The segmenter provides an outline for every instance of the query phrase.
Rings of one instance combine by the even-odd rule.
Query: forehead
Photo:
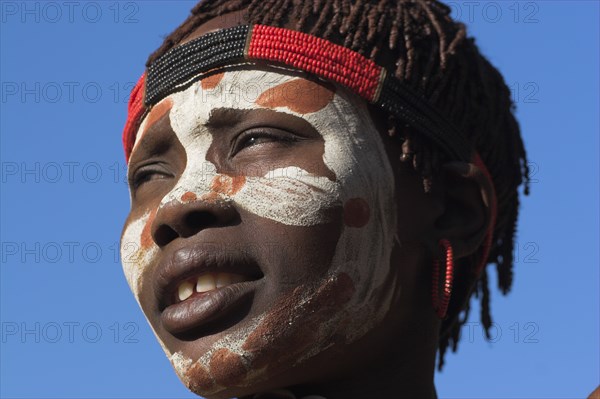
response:
[[[148,133],[150,127],[168,113],[172,127],[181,132],[185,131],[192,132],[215,116],[215,111],[221,109],[239,109],[243,110],[262,109],[270,109],[307,119],[313,126],[315,122],[322,123],[328,118],[336,118],[336,114],[327,109],[329,104],[333,102],[338,90],[330,83],[308,77],[303,73],[282,69],[254,69],[247,67],[216,71],[206,74],[198,81],[162,100],[151,109],[142,122],[136,136],[136,145],[140,142],[144,135]],[[337,100],[347,104],[347,100]]]
[[[299,114],[306,114],[318,111],[325,107],[332,99],[336,91],[335,86],[320,80],[309,78],[306,74],[285,69],[277,69],[271,68],[265,69],[246,67],[242,69],[236,68],[207,74],[189,88],[168,96],[180,103],[191,99],[209,107],[226,107],[224,106],[247,108],[261,107],[266,108],[288,108],[292,111]]]

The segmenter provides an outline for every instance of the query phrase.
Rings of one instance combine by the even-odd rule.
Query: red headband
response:
[[[122,138],[125,154],[126,161],[128,164],[130,155],[134,145],[138,128],[145,110],[143,101],[145,88],[145,73],[141,75],[131,92],[128,104],[128,115],[126,123],[124,127]]]
[[[208,71],[218,68],[256,61],[267,61],[272,64],[289,66],[295,69],[305,71],[324,79],[343,85],[367,101],[397,117],[428,138],[453,159],[470,161],[473,151],[471,145],[454,125],[442,115],[421,96],[371,60],[350,49],[302,32],[263,25],[242,25],[209,33],[170,50],[149,65],[145,78],[140,79],[132,93],[129,116],[124,133],[125,154],[128,160],[133,144],[136,130],[145,111],[170,94],[180,90],[200,79]]]

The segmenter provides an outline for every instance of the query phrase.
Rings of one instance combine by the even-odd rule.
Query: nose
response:
[[[239,217],[239,215],[233,206],[230,201],[207,201],[198,199],[196,200],[182,203],[176,200],[173,200],[161,206],[157,212],[151,227],[152,237],[155,242],[159,247],[163,247],[178,238],[185,238],[190,237],[205,229],[233,225]]]

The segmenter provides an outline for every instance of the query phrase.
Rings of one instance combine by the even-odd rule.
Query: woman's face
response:
[[[198,394],[211,397],[228,397],[252,392],[258,386],[269,387],[276,376],[300,369],[311,359],[328,359],[369,332],[389,311],[398,275],[389,265],[396,229],[394,178],[383,144],[363,102],[340,88],[281,69],[230,69],[213,74],[166,98],[153,107],[140,126],[130,160],[129,173],[132,206],[122,234],[121,249],[124,270],[132,290],[181,380]]]

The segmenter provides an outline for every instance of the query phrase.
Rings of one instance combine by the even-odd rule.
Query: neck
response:
[[[364,370],[358,374],[341,379],[329,381],[321,384],[312,384],[308,386],[293,387],[292,390],[298,399],[310,395],[320,395],[327,399],[362,399],[415,398],[432,399],[437,398],[433,380],[434,374],[434,362],[417,361],[410,364],[390,364]]]
[[[317,395],[326,399],[387,399],[391,398],[398,399],[404,398],[433,399],[437,398],[434,382],[434,374],[436,346],[431,344],[425,351],[423,346],[415,345],[402,354],[391,350],[386,361],[371,362],[365,354],[363,369],[355,370],[340,377],[332,378],[325,377],[322,382],[318,382],[287,387],[284,391],[289,391],[289,395],[284,393],[267,392],[257,397],[261,399],[290,398],[300,399],[312,395]],[[240,399],[250,399],[255,396],[251,396]]]
[[[431,311],[428,292],[411,292],[410,287],[404,290],[405,297],[412,298],[416,295],[423,295],[414,301],[422,306],[395,306],[396,312],[390,312],[384,321],[366,336],[347,347],[338,351],[334,350],[324,357],[307,362],[303,369],[313,371],[313,375],[303,378],[310,383],[290,386],[285,384],[295,378],[281,378],[280,383],[293,393],[289,398],[301,399],[310,395],[317,395],[327,399],[399,399],[403,398],[432,399],[437,398],[434,382],[434,374],[440,321]],[[260,399],[287,398],[285,396],[276,396],[259,396]],[[323,367],[325,363],[329,370],[336,370],[336,374],[328,373]],[[251,395],[243,399],[253,399]]]

